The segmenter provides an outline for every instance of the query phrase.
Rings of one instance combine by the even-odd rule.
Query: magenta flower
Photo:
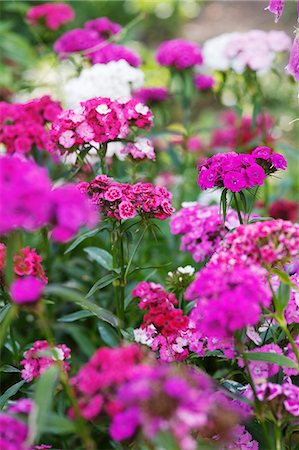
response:
[[[202,319],[197,322],[198,330],[205,336],[224,338],[231,338],[237,330],[241,330],[245,327],[256,324],[259,322],[262,311],[262,306],[268,307],[271,301],[271,293],[260,274],[266,275],[264,271],[257,274],[249,268],[242,266],[236,266],[232,269],[231,267],[209,263],[206,267],[199,272],[194,282],[190,284],[184,297],[188,300],[198,300],[194,308]],[[246,310],[246,314],[241,312]]]
[[[131,202],[127,201],[123,201],[119,204],[118,209],[119,207],[119,214],[120,218],[125,220],[128,219],[135,217],[136,213],[136,210]]]
[[[10,292],[13,302],[17,304],[28,304],[37,302],[42,296],[44,287],[44,283],[39,279],[35,277],[31,276],[26,276],[17,279],[11,284]]]
[[[90,53],[88,56],[93,64],[106,64],[111,61],[115,61],[124,60],[128,62],[131,66],[135,67],[139,67],[142,61],[139,55],[133,50],[125,46],[117,44],[111,43],[106,43],[100,45],[98,49]]]
[[[174,39],[167,41],[163,42],[158,49],[156,55],[156,59],[159,64],[163,66],[167,66],[174,67],[179,70],[183,70],[194,66],[202,64],[203,60],[201,49],[197,44],[181,39]]]
[[[243,189],[247,189],[255,186],[262,185],[265,178],[278,170],[278,169],[285,170],[287,166],[287,162],[283,156],[277,153],[272,153],[269,147],[257,147],[250,155],[246,154],[237,154],[236,152],[220,153],[216,154],[202,163],[199,167],[199,171],[198,184],[202,190],[214,187],[224,187],[234,192],[239,192]]]
[[[27,19],[33,27],[39,24],[44,24],[48,29],[53,30],[57,30],[60,26],[73,20],[75,16],[73,8],[69,5],[65,3],[52,3],[52,2],[35,6],[29,9],[26,15]]]
[[[52,231],[52,239],[59,242],[66,242],[75,236],[83,225],[92,228],[97,222],[97,212],[94,206],[90,202],[86,196],[82,194],[76,185],[68,184],[54,189],[51,194],[52,208],[52,220],[54,224]]]
[[[284,0],[269,0],[269,4],[267,8],[264,8],[274,14],[275,14],[275,22],[278,22],[280,18],[283,11],[284,5]]]
[[[62,57],[66,54],[70,53],[77,52],[85,51],[96,46],[96,45],[100,43],[100,40],[96,31],[85,29],[81,29],[77,28],[66,32],[54,43],[54,50]]]
[[[29,431],[27,425],[23,421],[8,414],[1,412],[0,415],[0,448],[4,450],[32,450],[32,447],[26,443]]]
[[[85,22],[84,27],[85,29],[96,31],[99,35],[100,38],[105,39],[117,34],[121,31],[122,28],[120,24],[111,21],[106,17],[101,17]]]
[[[231,171],[224,175],[223,181],[224,187],[231,190],[233,192],[238,192],[247,187],[249,187],[248,182],[247,184],[246,179],[242,172],[232,171]]]
[[[293,44],[290,53],[289,61],[287,66],[286,69],[290,75],[292,75],[296,81],[299,81],[299,40],[298,36],[296,36],[293,42]]]
[[[6,207],[2,208],[0,222],[0,234],[6,234],[16,229],[20,228],[29,231],[34,231],[46,225],[50,221],[51,207],[51,183],[46,169],[38,166],[33,162],[28,160],[22,160],[18,157],[2,156],[0,159],[0,203]]]
[[[212,89],[216,83],[214,77],[213,77],[209,75],[201,74],[197,74],[194,79],[194,83],[197,90],[198,89],[200,91],[204,91]]]
[[[149,104],[150,105],[156,103],[160,103],[166,101],[169,97],[169,93],[167,88],[165,87],[145,87],[143,88],[138,89],[140,90],[134,92],[134,98],[145,104]]]

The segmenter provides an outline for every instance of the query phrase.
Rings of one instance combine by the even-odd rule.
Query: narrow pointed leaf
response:
[[[112,270],[113,266],[113,259],[111,254],[105,250],[100,248],[94,247],[88,247],[84,249],[84,250],[92,260],[93,260],[99,264],[103,267],[108,270]]]

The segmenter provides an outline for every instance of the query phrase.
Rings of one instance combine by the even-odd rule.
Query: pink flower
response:
[[[174,39],[167,41],[163,42],[158,49],[156,55],[156,59],[159,64],[163,66],[169,66],[174,67],[179,70],[183,70],[194,66],[202,64],[203,60],[201,49],[197,44],[181,39]]]
[[[27,425],[23,421],[8,414],[1,412],[0,415],[0,445],[3,450],[32,450],[32,447],[26,443],[29,431]]]
[[[131,218],[135,217],[136,213],[136,211],[132,203],[128,201],[122,201],[119,205],[119,212],[120,218],[125,220]]]
[[[289,74],[293,76],[296,81],[299,81],[299,40],[298,36],[296,36],[293,42],[293,44],[290,53],[289,61],[287,66],[286,69]]]
[[[225,174],[223,181],[224,186],[228,189],[229,189],[233,192],[238,192],[248,186],[246,182],[246,178],[244,176],[242,172],[232,171]]]
[[[64,344],[60,344],[55,347],[51,347],[47,341],[36,341],[31,348],[24,353],[24,359],[20,362],[23,366],[22,374],[22,378],[29,382],[36,378],[37,378],[56,362],[58,360],[62,362],[62,366],[66,371],[70,371],[70,366],[66,360],[70,358],[70,349]]]
[[[122,195],[122,190],[117,187],[112,186],[105,192],[104,197],[105,199],[111,202],[115,202],[114,201],[122,198],[123,194]]]
[[[275,14],[275,22],[278,22],[280,18],[283,11],[284,5],[284,0],[269,0],[269,4],[267,8],[264,8],[274,14]]]
[[[75,137],[75,133],[71,130],[65,130],[59,137],[58,143],[67,149],[72,148],[76,141]]]
[[[203,143],[199,136],[194,135],[189,138],[187,142],[187,150],[191,152],[197,152],[203,149]]]
[[[271,153],[271,149],[269,147],[261,146],[254,149],[251,154],[253,157],[262,159],[266,160],[270,158]]]
[[[273,165],[276,169],[280,169],[285,170],[287,166],[287,163],[283,155],[277,153],[273,153],[275,154],[272,154],[270,159]]]
[[[236,330],[241,330],[245,327],[257,324],[262,313],[262,306],[268,307],[271,301],[271,293],[263,280],[261,273],[257,274],[250,268],[239,266],[232,267],[224,265],[216,265],[211,262],[198,273],[195,281],[191,283],[186,292],[185,297],[188,300],[197,300],[195,307],[196,314],[202,319],[197,322],[197,328],[205,336],[224,338],[232,338]],[[246,310],[246,314],[241,312]],[[263,271],[262,275],[266,275]]]
[[[87,29],[96,31],[99,35],[100,38],[105,39],[117,34],[121,31],[122,28],[120,24],[112,22],[106,17],[101,17],[85,22],[84,27],[85,28]]]
[[[106,43],[101,45],[98,49],[90,53],[88,56],[93,64],[106,64],[111,61],[115,61],[124,60],[128,62],[131,66],[135,67],[139,67],[142,61],[139,55],[133,50],[125,46],[117,44],[111,43]]]
[[[88,199],[86,195],[80,192],[76,185],[68,184],[59,187],[53,190],[51,198],[52,204],[52,210],[54,226],[52,230],[52,237],[55,241],[62,242],[66,242],[76,235],[82,226],[86,226],[92,228],[97,222],[97,213],[94,207]]]
[[[256,186],[258,185],[262,185],[266,177],[266,175],[264,169],[259,165],[255,163],[254,163],[246,169],[246,174],[248,178],[248,182],[247,186],[250,187]]]
[[[35,6],[29,9],[26,16],[31,25],[35,26],[39,24],[45,24],[46,27],[51,30],[56,30],[62,25],[73,20],[75,16],[74,11],[72,7],[65,3],[46,3],[39,5]]]
[[[165,101],[168,99],[169,95],[168,89],[165,87],[145,87],[143,88],[138,89],[140,90],[134,92],[134,98],[135,98],[139,101],[145,104],[149,104],[160,103]]]
[[[66,54],[76,52],[86,51],[87,50],[94,47],[99,44],[100,40],[96,31],[85,29],[81,29],[77,28],[66,32],[54,43],[54,50],[62,57]]]
[[[198,89],[200,91],[204,91],[212,89],[216,83],[214,77],[213,77],[209,75],[201,74],[197,74],[194,79],[194,83],[197,90]]]
[[[36,303],[42,296],[44,287],[44,283],[36,277],[32,276],[27,276],[25,277],[19,278],[14,281],[11,286],[10,291],[13,302],[19,304]]]

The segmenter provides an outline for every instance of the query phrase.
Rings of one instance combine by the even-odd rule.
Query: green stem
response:
[[[288,339],[290,344],[291,344],[292,348],[297,360],[298,366],[298,372],[299,370],[299,352],[295,342],[288,328],[286,323],[282,324],[279,324],[286,335]]]
[[[84,449],[89,450],[95,450],[94,443],[90,436],[89,431],[83,418],[81,414],[80,408],[76,397],[74,393],[73,388],[70,383],[67,375],[61,361],[58,360],[57,363],[59,367],[60,380],[62,384],[66,394],[69,399],[74,411],[75,419],[78,429],[78,433],[81,439]],[[37,313],[40,325],[45,334],[47,340],[51,347],[55,347],[55,339],[47,319],[45,315],[44,304],[40,303]]]
[[[125,292],[124,294],[125,286],[125,275],[124,260],[123,237],[120,231],[120,224],[115,224],[111,234],[111,243],[113,259],[113,269],[120,269],[121,277],[113,282],[115,293],[116,314],[120,322],[120,325],[123,325],[124,319],[124,304]]]
[[[237,212],[240,224],[242,225],[243,223],[243,221],[239,205],[237,198],[237,196],[235,192],[233,192],[233,196]]]
[[[264,181],[264,210],[266,216],[268,212],[269,200],[269,185],[267,177]]]
[[[259,190],[259,186],[258,185],[255,189],[254,194],[253,192],[253,197],[252,202],[249,208],[247,218],[247,222],[248,224],[250,220],[250,216],[252,212],[255,202],[258,190]]]
[[[12,322],[16,316],[17,310],[17,309],[14,305],[12,306],[11,306],[6,315],[4,319],[1,324],[0,333],[0,350],[1,350],[3,345],[4,345],[7,332]]]
[[[274,432],[275,438],[275,450],[282,450],[281,441],[281,427],[279,422],[275,424]]]

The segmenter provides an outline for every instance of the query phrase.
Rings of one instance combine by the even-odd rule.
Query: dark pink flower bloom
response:
[[[215,84],[215,80],[213,76],[202,74],[197,74],[194,79],[194,83],[197,90],[198,89],[200,91],[204,91],[209,90],[213,88]]]
[[[38,301],[42,296],[44,287],[44,283],[39,279],[33,276],[26,276],[17,279],[11,284],[10,292],[13,302],[19,304],[23,304],[34,303]]]
[[[23,421],[8,414],[1,412],[0,415],[0,448],[4,450],[32,450],[32,448],[26,441],[29,431],[27,425]]]
[[[122,28],[120,24],[113,22],[106,17],[101,17],[85,22],[84,27],[84,28],[96,31],[102,39],[106,39],[113,35],[118,34],[121,30]]]
[[[73,8],[69,5],[65,3],[56,3],[52,2],[50,3],[40,4],[29,9],[26,16],[31,25],[35,26],[39,24],[43,24],[51,30],[56,30],[62,25],[73,20],[75,16]]]
[[[133,50],[123,45],[111,43],[100,44],[98,49],[90,53],[88,56],[93,64],[105,64],[111,61],[115,61],[124,60],[128,62],[131,66],[135,67],[139,67],[141,64],[141,59],[139,55]]]
[[[163,66],[167,66],[174,67],[179,70],[183,70],[194,66],[202,64],[203,60],[201,49],[198,45],[192,42],[181,39],[175,39],[163,42],[158,49],[156,55],[156,59],[159,64]]]
[[[119,207],[119,214],[120,218],[125,220],[128,219],[135,217],[136,213],[136,210],[131,202],[127,201],[123,201],[119,204],[118,209]]]
[[[264,169],[259,165],[255,163],[251,164],[246,170],[246,174],[248,178],[248,182],[247,186],[250,187],[261,185],[262,185],[266,177],[266,175]]]
[[[243,173],[238,171],[231,171],[227,173],[226,173],[223,179],[224,188],[225,187],[233,192],[238,192],[247,187],[249,185],[248,184],[245,177]]]
[[[62,57],[66,54],[76,52],[85,51],[96,46],[100,41],[97,32],[92,30],[84,29],[77,28],[66,32],[54,43],[54,50]]]
[[[97,223],[97,214],[96,210],[85,195],[81,192],[76,185],[68,184],[57,188],[52,191],[51,199],[52,203],[52,220],[54,224],[52,231],[52,239],[59,242],[66,242],[75,236],[79,232],[80,227],[85,226],[92,228]]]
[[[269,159],[271,154],[271,150],[269,147],[261,146],[256,148],[251,152],[251,155],[256,158],[264,159],[265,160]]]
[[[276,219],[280,219],[289,220],[293,222],[296,222],[299,209],[299,205],[297,202],[284,199],[278,199],[270,205],[269,210],[269,216],[274,218]]]
[[[169,96],[168,88],[164,87],[145,87],[143,88],[138,89],[140,90],[134,92],[134,98],[145,104],[150,104],[163,102],[167,100]]]

